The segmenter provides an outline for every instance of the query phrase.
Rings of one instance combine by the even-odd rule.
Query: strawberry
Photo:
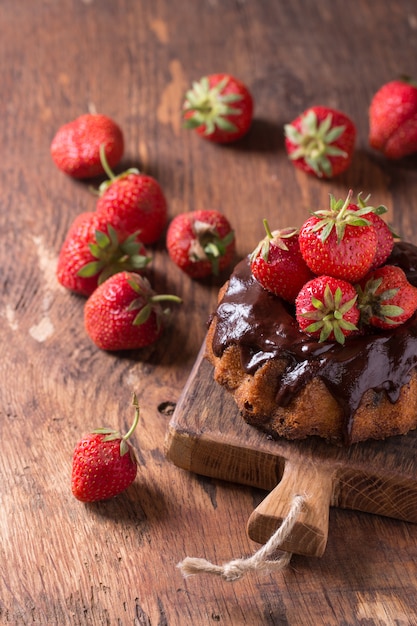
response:
[[[248,131],[252,122],[254,105],[252,96],[248,88],[239,80],[229,74],[222,73],[205,76],[198,81],[193,83],[192,88],[186,94],[183,109],[184,124],[186,128],[195,129],[198,134],[206,139],[215,143],[231,143],[245,135]]]
[[[174,302],[181,302],[179,297],[172,295],[157,295],[146,278],[132,272],[121,272],[112,276],[100,285],[87,300],[84,310],[84,320],[87,333],[94,343],[101,349],[110,351],[129,350],[141,348],[149,345],[156,341],[162,333],[164,326],[163,319],[168,313],[161,308],[161,302],[168,300]]]
[[[356,127],[352,120],[343,112],[324,106],[313,106],[306,110],[289,124],[284,125],[286,151],[294,166],[319,178],[330,179],[345,171],[350,166],[353,156],[356,138]]]
[[[359,296],[358,304],[361,315],[361,323],[384,329],[388,329],[401,324],[408,320],[417,310],[417,288],[409,283],[403,270],[399,267],[391,265],[385,265],[368,274],[356,287]]]
[[[385,83],[374,95],[369,106],[369,142],[372,147],[380,152],[389,159],[398,159],[417,152],[417,84],[409,79],[405,78]]]
[[[139,406],[135,394],[132,401],[135,408],[135,417],[132,426],[123,437],[120,432],[107,428],[100,428],[84,436],[76,445],[73,453],[71,485],[73,495],[82,502],[92,502],[109,499],[125,491],[135,480],[137,473],[137,461],[132,447],[128,441],[135,430],[139,419]]]
[[[139,172],[136,168],[131,168],[116,176],[110,168],[103,150],[101,150],[101,157],[103,166],[109,178],[101,184],[98,191],[99,197],[96,207],[97,214],[112,224],[119,233],[130,233],[139,231],[141,240],[145,244],[155,243],[161,235],[167,223],[167,202],[159,183],[152,177]]]
[[[110,224],[103,220],[94,212],[87,212],[77,215],[68,232],[59,254],[56,273],[59,283],[68,289],[85,296],[89,296],[104,280],[113,274],[123,270],[142,271],[150,261],[145,248],[135,233],[123,239]]]
[[[296,318],[301,330],[314,337],[318,337],[320,342],[335,339],[339,344],[344,344],[345,337],[358,330],[357,325],[360,315],[359,310],[356,304],[357,294],[354,287],[349,282],[329,276],[323,275],[314,278],[306,283],[300,291],[296,299]]]
[[[341,200],[336,201],[330,193],[330,209],[317,211],[305,221],[300,230],[299,241],[301,252],[309,268],[317,275],[326,274],[352,282],[359,281],[369,270],[375,257],[377,245],[377,236],[375,228],[367,216],[375,208],[368,206],[361,207],[351,202],[353,192],[350,191],[345,201]]]
[[[230,265],[235,253],[235,240],[234,233],[229,222],[225,216],[216,210],[199,210],[178,214],[171,222],[167,231],[166,246],[170,257],[178,267],[192,278],[202,278],[212,275],[216,275]]]
[[[377,236],[377,247],[371,268],[373,269],[383,265],[390,255],[394,245],[394,233],[385,221],[380,216],[387,212],[387,210],[385,206],[380,205],[368,213],[366,213],[366,219],[374,226]],[[357,197],[357,204],[358,208],[365,208],[369,199],[369,195],[363,200],[360,192]]]
[[[100,158],[99,150],[101,145],[104,146],[107,159],[111,167],[115,167],[121,160],[124,149],[124,141],[123,134],[119,126],[110,118],[101,114],[85,114],[59,128],[52,141],[50,148],[52,159],[60,170],[74,178],[81,179],[102,175],[104,171]]]
[[[253,275],[264,288],[290,302],[294,302],[297,295],[303,285],[314,276],[305,262],[300,250],[298,238],[298,229],[289,227],[281,230],[275,230],[271,232],[267,220],[263,221],[267,236],[261,240],[250,256],[251,268]]]

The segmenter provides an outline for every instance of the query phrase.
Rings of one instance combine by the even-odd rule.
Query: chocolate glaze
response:
[[[392,330],[348,337],[344,345],[329,341],[320,343],[299,330],[291,306],[261,287],[250,271],[249,258],[238,263],[229,281],[228,287],[214,315],[217,319],[212,351],[219,357],[231,343],[239,346],[243,370],[251,374],[268,361],[281,356],[287,359],[288,365],[277,384],[276,402],[280,406],[286,407],[304,386],[314,377],[320,377],[329,391],[339,403],[344,412],[347,440],[352,424],[352,418],[365,392],[370,389],[385,393],[393,404],[398,399],[401,387],[409,381],[412,371],[417,365],[417,314],[404,324]],[[394,249],[387,263],[402,267],[411,283],[417,286],[417,247],[407,242],[395,243]]]

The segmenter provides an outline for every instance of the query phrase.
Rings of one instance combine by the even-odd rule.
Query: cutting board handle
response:
[[[329,508],[333,493],[333,471],[329,467],[324,467],[309,460],[300,459],[299,462],[286,461],[282,478],[280,482],[258,506],[251,515],[247,524],[247,531],[250,538],[259,543],[265,544],[280,526],[289,513],[293,499],[297,495],[303,495],[306,499],[303,509],[290,535],[280,546],[282,550],[307,556],[322,556],[325,550],[328,536],[329,514]]]

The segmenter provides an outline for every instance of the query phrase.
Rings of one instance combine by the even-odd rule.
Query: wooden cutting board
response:
[[[317,438],[296,442],[274,440],[243,421],[231,395],[213,380],[213,366],[203,358],[204,344],[168,426],[166,438],[166,456],[177,466],[195,473],[260,488],[271,492],[249,517],[247,528],[248,536],[258,543],[265,543],[288,515],[293,497],[298,494],[307,496],[306,505],[291,535],[282,547],[285,551],[312,556],[322,556],[327,543],[330,506],[363,511],[417,523],[417,431],[382,441],[365,442],[345,448],[331,445]]]

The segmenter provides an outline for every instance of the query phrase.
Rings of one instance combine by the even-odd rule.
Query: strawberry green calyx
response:
[[[113,172],[108,163],[106,156],[105,149],[105,145],[101,144],[99,149],[100,159],[104,171],[108,177],[108,180],[103,181],[95,192],[97,195],[102,196],[107,189],[111,185],[116,181],[126,177],[132,174],[139,175],[140,171],[136,168],[130,168],[117,175]]]
[[[285,240],[294,236],[299,232],[297,228],[293,227],[288,227],[283,229],[271,231],[267,219],[263,219],[263,223],[266,234],[266,237],[260,241],[250,256],[250,260],[252,261],[260,255],[265,262],[268,262],[271,243],[273,242],[275,246],[285,251],[288,251],[288,247]]]
[[[360,209],[368,208],[368,212],[372,212],[380,216],[386,213],[388,209],[385,205],[378,205],[377,207],[373,207],[368,204],[368,202],[370,198],[370,194],[367,195],[366,198],[362,199],[362,192],[359,192],[358,196],[357,194],[357,204]]]
[[[291,160],[303,159],[320,178],[323,174],[331,178],[332,174],[332,165],[328,157],[348,157],[347,153],[336,145],[334,143],[344,132],[346,128],[344,125],[332,126],[333,117],[332,112],[328,114],[325,119],[319,122],[317,115],[313,110],[309,110],[301,121],[300,131],[293,124],[285,124],[284,129],[285,135],[296,147],[290,155]]]
[[[138,239],[138,232],[133,233],[122,242],[119,241],[118,234],[112,226],[108,224],[106,233],[99,230],[95,230],[95,241],[89,244],[90,251],[95,260],[88,263],[81,268],[77,273],[81,277],[88,278],[98,275],[98,284],[100,284],[112,275],[121,271],[137,271],[145,268],[150,263],[151,258],[142,253],[144,249],[143,245]]]
[[[210,135],[218,128],[224,131],[234,133],[238,131],[237,126],[230,121],[227,116],[239,115],[241,111],[235,104],[242,100],[243,96],[237,93],[222,93],[230,78],[226,77],[214,86],[210,87],[210,83],[208,77],[204,77],[199,81],[195,81],[190,89],[185,96],[184,113],[190,113],[184,121],[185,128],[193,129],[205,125],[205,134]]]
[[[328,284],[326,286],[323,301],[312,295],[311,302],[314,310],[303,313],[302,315],[305,319],[312,320],[312,323],[303,330],[308,333],[320,333],[319,341],[322,342],[326,341],[332,333],[338,343],[345,344],[345,335],[342,330],[351,332],[357,330],[357,326],[343,318],[356,304],[357,296],[344,303],[342,302],[343,294],[339,286],[333,294]]]
[[[368,213],[373,213],[379,216],[384,215],[388,210],[385,205],[379,205],[375,207],[369,205],[368,202],[370,198],[370,194],[367,195],[366,198],[362,199],[362,191],[357,196],[357,204],[360,209],[368,208]],[[391,233],[394,238],[400,238],[391,227],[391,226],[387,224],[387,227]]]
[[[138,294],[138,298],[134,299],[130,304],[128,308],[129,311],[139,311],[133,321],[133,325],[138,326],[144,324],[153,312],[156,316],[157,326],[158,330],[161,324],[162,318],[169,313],[169,309],[162,309],[161,303],[166,302],[182,303],[181,297],[171,294],[155,294],[147,280],[137,275],[131,275],[128,282],[132,289]]]
[[[377,318],[383,321],[385,324],[394,326],[402,323],[402,320],[395,320],[395,318],[403,315],[404,311],[402,307],[392,304],[382,304],[388,302],[394,298],[399,291],[399,287],[395,288],[387,289],[380,293],[377,293],[383,281],[382,277],[368,280],[364,288],[359,285],[356,286],[358,297],[358,307],[360,311],[362,324],[368,324],[371,318]]]
[[[343,240],[346,226],[368,226],[372,223],[364,217],[371,212],[386,211],[385,207],[380,207],[376,208],[366,205],[363,201],[359,200],[360,204],[356,205],[352,204],[352,200],[353,192],[350,190],[345,200],[340,199],[336,200],[334,196],[330,193],[330,208],[326,210],[319,210],[313,213],[319,220],[313,228],[314,232],[322,231],[319,238],[324,242],[329,236],[333,229],[335,229],[338,243]]]
[[[131,426],[126,434],[122,436],[120,432],[116,430],[108,428],[99,428],[93,431],[92,430],[93,434],[101,434],[105,435],[103,438],[103,442],[107,442],[116,440],[120,439],[120,455],[121,457],[130,451],[128,441],[131,437],[135,431],[138,424],[140,414],[140,410],[139,405],[136,394],[134,392],[132,400],[132,404],[135,408],[135,413],[133,422]]]
[[[210,261],[212,268],[212,273],[217,276],[219,272],[219,262],[221,257],[225,255],[228,247],[234,239],[234,230],[229,231],[225,237],[221,238],[216,228],[207,222],[196,220],[193,225],[193,231],[195,238],[191,243],[188,254],[189,258],[194,262],[203,261]]]

